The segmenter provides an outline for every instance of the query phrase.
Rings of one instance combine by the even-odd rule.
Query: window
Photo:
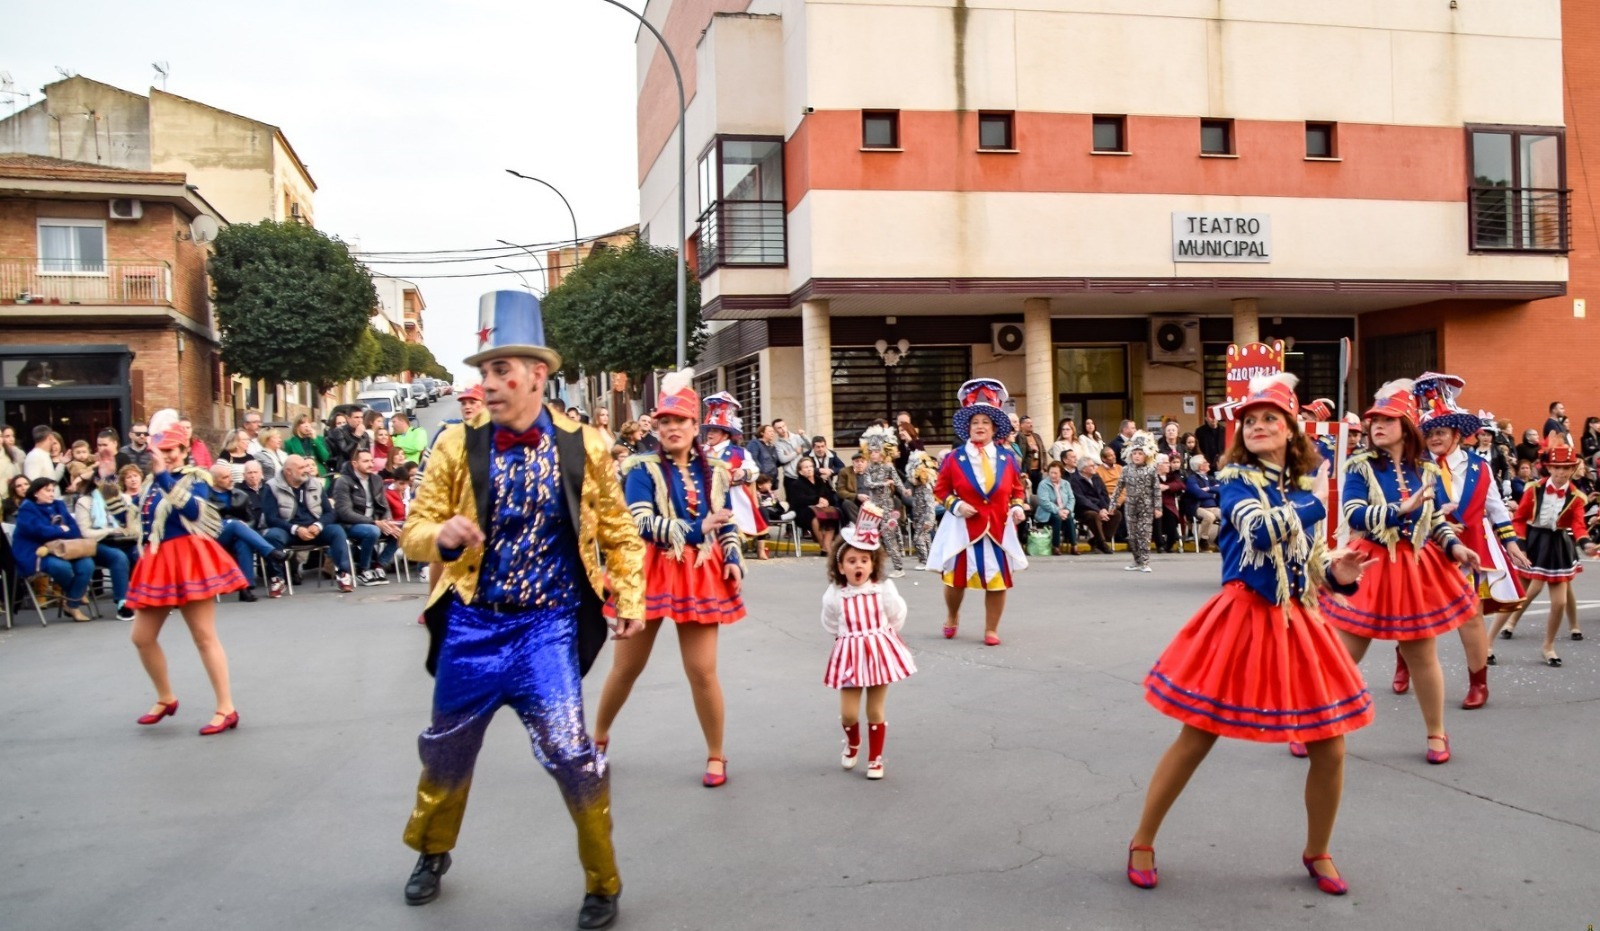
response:
[[[776,137],[717,136],[699,162],[700,212],[697,247],[698,271],[703,277],[722,264],[777,267],[786,265],[786,217],[784,196],[783,141]]]
[[[726,370],[727,389],[742,407],[740,414],[743,420],[747,440],[754,441],[753,433],[762,420],[759,356],[752,356],[741,362],[728,366]]]
[[[1015,149],[1014,129],[1014,113],[979,113],[979,149],[1010,150]]]
[[[1307,122],[1305,131],[1306,143],[1306,158],[1337,158],[1336,147],[1335,124],[1326,122]]]
[[[875,148],[896,149],[900,147],[899,123],[899,111],[862,111],[862,148]]]
[[[91,274],[102,275],[106,273],[105,225],[101,220],[42,219],[38,221],[39,269],[41,273],[70,274]]]
[[[1371,337],[1363,340],[1362,353],[1362,375],[1365,383],[1362,398],[1371,398],[1384,383],[1399,378],[1412,378],[1416,372],[1438,371],[1437,333],[1430,331],[1391,336]]]
[[[1233,120],[1205,119],[1200,122],[1201,144],[1201,153],[1207,155],[1234,155],[1233,136]]]
[[[1562,252],[1568,251],[1569,195],[1565,185],[1564,131],[1558,129],[1499,127],[1469,128],[1471,171],[1469,217],[1472,250]]]
[[[1093,116],[1093,152],[1127,152],[1125,132],[1125,116]]]
[[[901,409],[910,411],[923,441],[930,444],[954,443],[952,422],[958,388],[972,376],[970,346],[930,346],[913,343],[910,352],[896,366],[887,367],[874,348],[834,348],[832,355],[834,425],[831,437],[836,451],[858,444],[861,431],[879,417],[888,418]],[[820,424],[806,424],[809,428],[827,435]]]

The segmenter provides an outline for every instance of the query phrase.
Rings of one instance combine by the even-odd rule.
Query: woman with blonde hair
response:
[[[265,480],[270,480],[281,471],[289,455],[285,448],[285,440],[282,433],[275,428],[268,428],[259,435],[258,440],[261,448],[255,455],[256,460],[261,463]]]

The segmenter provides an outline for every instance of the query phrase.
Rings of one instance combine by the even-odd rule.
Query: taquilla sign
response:
[[[1172,262],[1243,263],[1269,263],[1271,259],[1271,217],[1267,214],[1237,214],[1174,212],[1172,216]]]

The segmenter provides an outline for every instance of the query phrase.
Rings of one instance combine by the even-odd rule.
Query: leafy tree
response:
[[[407,359],[405,369],[416,375],[426,375],[440,368],[439,364],[426,345],[419,343],[409,343],[406,345]]]
[[[246,377],[274,382],[308,382],[323,390],[350,378],[353,370],[375,350],[376,342],[364,343],[364,334],[372,333],[368,322],[379,302],[368,271],[352,259],[344,243],[300,222],[265,222],[231,225],[219,233],[209,265],[225,365]]]
[[[404,340],[388,332],[380,332],[375,334],[379,353],[378,370],[371,374],[397,376],[408,369],[409,356],[408,345]]]
[[[653,370],[673,367],[676,362],[676,253],[672,249],[652,246],[636,237],[623,249],[598,248],[545,297],[543,304],[546,338],[563,357],[564,375],[610,371],[627,373],[631,385],[640,385]],[[700,316],[698,282],[690,275],[686,299],[686,357],[695,359],[703,348],[706,336]]]
[[[382,374],[382,353],[378,335],[369,326],[359,338],[348,354],[344,366],[335,373],[334,383],[357,380]]]

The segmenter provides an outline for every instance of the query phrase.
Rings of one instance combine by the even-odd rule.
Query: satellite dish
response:
[[[190,227],[192,239],[196,244],[202,244],[214,241],[219,231],[219,227],[216,220],[206,215],[200,215],[193,220]]]

